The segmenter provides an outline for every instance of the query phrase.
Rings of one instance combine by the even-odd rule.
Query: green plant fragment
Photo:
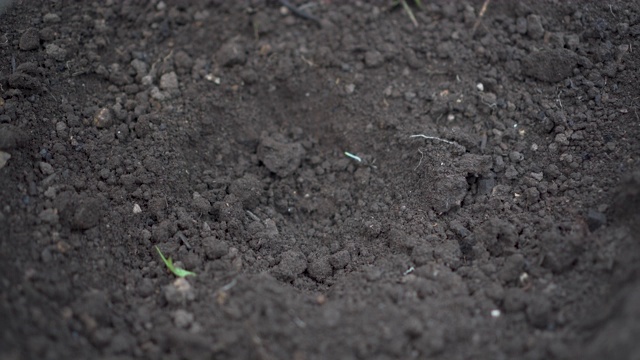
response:
[[[156,249],[158,253],[169,270],[174,274],[179,277],[193,276],[197,275],[195,273],[178,267],[174,266],[171,258],[165,258],[158,246],[155,246]]]

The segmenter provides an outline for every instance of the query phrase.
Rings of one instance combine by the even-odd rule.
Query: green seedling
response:
[[[346,156],[351,158],[359,162],[362,162],[362,159],[359,157],[349,152],[347,152],[345,151],[344,153]]]
[[[156,249],[158,253],[169,270],[177,276],[180,277],[185,277],[191,275],[191,276],[195,276],[196,274],[190,271],[174,266],[172,260],[169,256],[168,260],[162,253],[158,246],[155,246]]]
[[[415,27],[418,27],[418,23],[416,18],[410,6],[407,2],[407,0],[399,0],[394,4],[400,4],[408,16]],[[419,8],[421,9],[422,7],[422,1],[420,0],[414,0],[415,5]]]

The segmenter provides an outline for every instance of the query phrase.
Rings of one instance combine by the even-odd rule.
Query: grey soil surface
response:
[[[3,8],[0,22],[0,359],[636,359],[640,356],[640,5],[635,1],[489,1],[423,1],[423,8],[413,7],[418,26],[392,1],[290,1],[311,20],[286,8],[282,1],[113,1],[20,1]],[[178,278],[163,265],[155,246],[197,276]]]

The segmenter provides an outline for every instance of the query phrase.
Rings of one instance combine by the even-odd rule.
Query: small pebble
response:
[[[544,176],[543,172],[533,172],[530,174],[532,178],[538,181],[542,181]]]
[[[135,203],[133,207],[133,212],[134,214],[138,214],[142,212],[142,210],[139,204]]]
[[[47,24],[58,23],[61,21],[60,16],[54,13],[48,13],[43,16],[43,22]]]
[[[93,119],[93,124],[98,128],[106,128],[110,126],[112,124],[113,120],[113,116],[112,112],[109,108],[103,107],[97,111]]]
[[[0,151],[0,169],[1,169],[6,166],[7,163],[11,156],[9,153],[2,151]]]
[[[171,72],[161,76],[160,83],[160,88],[164,90],[174,90],[178,89],[179,83],[178,85],[178,80],[177,76],[175,72]]]
[[[50,175],[54,173],[54,171],[53,166],[48,163],[44,162],[40,162],[39,165],[39,167],[42,173],[46,175]]]
[[[381,66],[384,62],[384,58],[383,55],[378,51],[374,50],[372,51],[367,51],[365,54],[364,60],[366,66],[372,68]]]
[[[348,94],[352,94],[355,90],[356,87],[355,84],[349,84],[345,85],[345,92]]]
[[[524,161],[524,155],[519,152],[515,151],[511,151],[513,152],[510,152],[509,157],[510,161],[513,162],[517,163],[522,161],[523,159]]]

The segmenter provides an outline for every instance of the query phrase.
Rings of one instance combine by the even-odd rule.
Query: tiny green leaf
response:
[[[177,276],[180,277],[185,277],[190,275],[195,276],[196,274],[190,271],[177,267],[174,266],[171,258],[165,258],[158,246],[155,246],[156,249],[158,253],[169,270]]]

